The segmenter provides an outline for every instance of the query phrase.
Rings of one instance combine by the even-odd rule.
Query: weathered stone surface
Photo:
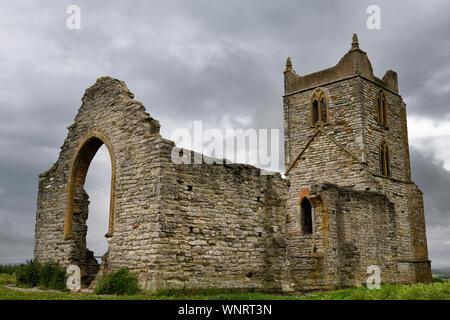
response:
[[[286,180],[279,175],[261,175],[258,168],[240,164],[175,164],[170,160],[174,143],[162,138],[159,133],[160,123],[149,115],[123,82],[107,77],[101,78],[86,91],[74,123],[68,127],[69,131],[57,161],[50,170],[40,176],[36,225],[35,258],[40,261],[58,261],[64,265],[75,264],[82,266],[85,286],[95,277],[125,266],[137,274],[141,287],[150,290],[165,286],[176,287],[264,288],[284,291],[326,289],[339,285],[360,285],[366,282],[368,265],[380,265],[382,283],[407,283],[430,280],[431,276],[428,258],[421,192],[411,180],[406,120],[406,107],[398,93],[396,73],[388,70],[382,81],[373,75],[370,62],[354,38],[352,48],[335,67],[303,77],[296,75],[289,58],[285,72],[284,118],[285,128]],[[96,265],[86,241],[89,198],[83,187],[90,162],[102,144],[106,144],[111,155],[112,169],[110,219],[108,237],[109,245],[101,266]],[[327,100],[327,122],[315,124],[311,122],[311,98],[319,88]],[[388,103],[388,126],[377,124],[376,96],[382,89]],[[390,177],[380,175],[379,152],[380,141],[387,142],[390,152]],[[311,212],[310,222],[311,232],[304,225],[308,206],[302,209],[300,201],[308,201]]]

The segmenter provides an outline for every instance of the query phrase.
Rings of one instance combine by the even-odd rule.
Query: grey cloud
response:
[[[33,250],[33,240],[29,237],[23,235],[16,231],[13,227],[12,223],[8,220],[2,220],[0,223],[0,263],[15,263],[22,262],[26,259],[32,258]]]
[[[432,268],[444,267],[448,267],[449,263],[448,262],[450,258],[450,241],[448,237],[450,233],[450,228],[448,225],[440,226],[436,225],[427,226],[427,238],[428,242],[429,256],[432,261]]]
[[[13,244],[25,246],[28,245],[33,242],[31,238],[24,236],[19,233],[13,228],[12,223],[8,220],[3,220],[0,224],[0,244],[5,245],[9,244]]]
[[[424,193],[424,201],[426,221],[427,225],[434,226],[441,226],[445,225],[450,226],[450,188],[450,172],[443,168],[443,161],[438,159],[428,149],[427,151],[421,150],[411,147],[410,149],[412,176],[413,179],[419,187]]]

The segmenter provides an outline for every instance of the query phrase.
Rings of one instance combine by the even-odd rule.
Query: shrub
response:
[[[127,295],[131,295],[136,294],[140,292],[138,284],[137,277],[133,274],[129,273],[127,268],[123,267],[117,271],[108,275],[100,280],[94,292],[97,294],[110,294]]]
[[[15,272],[17,281],[20,284],[30,287],[34,287],[38,285],[40,280],[40,272],[41,266],[37,261],[31,260],[27,260],[27,263],[25,264],[20,265]]]
[[[47,288],[59,290],[64,290],[66,287],[66,283],[65,270],[59,264],[55,263],[46,263],[41,267],[40,274],[40,280],[39,284],[44,287]]]
[[[56,263],[46,263],[42,265],[38,262],[33,260],[30,260],[25,264],[20,265],[15,271],[17,282],[23,286],[32,287],[40,286],[44,288],[54,289],[59,290],[64,290],[66,286],[65,270],[60,266]]]

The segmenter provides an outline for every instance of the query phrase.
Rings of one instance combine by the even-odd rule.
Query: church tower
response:
[[[430,263],[428,259],[422,193],[411,180],[411,173],[407,129],[406,106],[398,92],[397,74],[389,69],[381,80],[375,76],[366,53],[359,48],[358,38],[354,33],[350,49],[341,59],[336,66],[307,75],[297,75],[289,57],[284,72],[284,124],[286,176],[290,181],[290,189],[286,201],[287,215],[286,232],[290,241],[290,257],[306,271],[290,270],[299,287],[335,284],[340,285],[365,283],[367,267],[371,265],[380,265],[382,282],[401,283],[431,281]],[[315,281],[310,278],[315,274],[321,281]],[[333,262],[340,261],[335,268]]]

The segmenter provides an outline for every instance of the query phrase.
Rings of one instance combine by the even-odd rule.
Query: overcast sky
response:
[[[222,130],[229,128],[282,128],[283,71],[287,56],[291,57],[295,71],[301,75],[332,67],[350,49],[352,33],[358,33],[361,48],[368,53],[376,76],[381,78],[388,69],[394,69],[399,75],[399,90],[407,105],[412,170],[413,178],[424,193],[429,252],[433,267],[450,266],[450,149],[448,143],[450,136],[450,32],[450,2],[446,0],[409,1],[214,1],[210,0],[168,1],[12,1],[1,0],[0,5],[0,263],[20,262],[32,257],[38,177],[56,161],[67,131],[77,112],[85,89],[93,84],[97,78],[107,75],[123,80],[152,116],[160,121],[163,137],[170,138],[174,129],[191,127],[194,120],[202,120],[205,126]],[[106,250],[103,236],[106,232],[110,162],[104,147],[94,159],[85,186],[91,198],[88,245],[100,256]],[[369,30],[366,25],[368,5],[377,4],[381,10],[381,30]],[[66,27],[68,5],[78,5],[81,10],[81,30],[71,30]]]

